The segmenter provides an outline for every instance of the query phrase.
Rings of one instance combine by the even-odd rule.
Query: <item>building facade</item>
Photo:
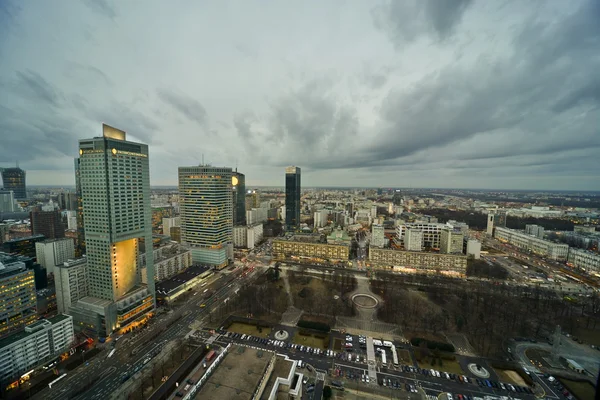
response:
[[[301,170],[299,167],[291,166],[286,168],[285,185],[286,189],[285,208],[285,220],[286,230],[292,232],[298,229],[300,224],[301,204]]]
[[[541,239],[544,239],[545,232],[544,227],[533,224],[527,224],[525,228],[525,232],[530,235],[534,236]]]
[[[246,225],[246,194],[245,175],[236,171],[232,172],[232,187],[233,219],[233,226]]]
[[[232,168],[205,166],[196,167],[179,167],[179,192],[181,223],[181,242],[191,249],[194,262],[207,265],[211,265],[218,269],[225,268],[233,257],[233,244],[232,231],[233,227],[232,178]]]
[[[180,227],[181,225],[181,217],[170,217],[168,218],[163,218],[162,221],[163,231],[163,235],[171,236],[171,228],[174,227]]]
[[[581,249],[571,248],[570,247],[568,255],[568,263],[573,266],[577,268],[581,269],[585,271],[589,274],[600,275],[600,254],[590,251]]]
[[[36,293],[34,271],[27,268],[25,263],[17,257],[4,253],[0,253],[0,273],[0,316],[0,338],[6,337],[12,333],[22,330],[25,326],[35,322],[37,318],[36,299]]]
[[[153,250],[155,276],[154,277],[154,281],[161,281],[169,278],[189,268],[192,264],[192,255],[190,250],[176,243],[172,243],[167,245],[161,246]],[[148,276],[144,273],[146,262],[146,255],[141,253],[139,263],[142,267],[142,278],[144,283]]]
[[[65,229],[62,220],[61,212],[57,210],[49,211],[39,211],[37,210],[30,213],[30,218],[32,235],[43,235],[47,239],[56,239],[65,237]]]
[[[521,231],[505,228],[497,227],[494,231],[494,237],[499,240],[513,245],[521,249],[530,251],[541,256],[550,258],[556,260],[567,260],[569,250],[569,246],[565,244],[556,243],[533,236]]]
[[[54,359],[71,348],[74,341],[73,318],[62,314],[49,319],[40,320],[26,327],[23,331],[4,339],[0,341],[0,383],[12,382],[25,373],[45,363]]]
[[[460,231],[456,231],[452,229],[443,229],[441,233],[440,248],[440,252],[446,254],[462,254],[463,250],[464,234]]]
[[[406,247],[404,242],[406,230],[409,229],[413,229],[422,231],[422,239],[421,248],[428,248],[439,249],[441,240],[441,232],[446,225],[435,222],[415,221],[417,222],[403,222],[396,226],[396,244]]]
[[[85,231],[85,238],[90,297],[107,301],[118,306],[109,308],[113,311],[110,315],[104,315],[108,330],[125,329],[124,322],[136,324],[146,320],[154,308],[154,273],[152,251],[152,225],[151,220],[148,145],[127,141],[125,132],[107,125],[102,124],[102,136],[79,141],[79,172]],[[138,263],[140,241],[145,242],[146,254],[146,271],[149,276],[147,288],[142,284]],[[118,304],[128,304],[138,312],[135,318],[131,318],[130,307],[119,308]]]
[[[423,251],[424,232],[420,229],[415,227],[410,227],[405,230],[404,235],[404,239],[403,244],[406,251]]]
[[[384,226],[382,225],[377,224],[373,224],[371,228],[371,238],[370,245],[374,247],[381,248],[385,247],[386,242],[385,231]]]
[[[15,212],[19,210],[16,200],[14,196],[14,192],[11,190],[0,190],[0,212]]]
[[[26,171],[25,171],[17,167],[15,168],[7,168],[1,169],[0,173],[2,177],[3,185],[3,189],[14,192],[14,198],[18,200],[22,200],[27,199],[26,180]]]
[[[369,250],[369,260],[373,266],[387,268],[393,268],[400,271],[420,273],[439,273],[449,275],[466,276],[467,257],[462,255],[456,255],[425,252],[417,252],[388,249],[380,249],[371,247]]]
[[[55,273],[55,266],[63,264],[67,260],[75,258],[75,247],[73,239],[69,238],[64,238],[60,239],[54,239],[36,243],[36,254],[37,262],[45,268],[47,274]]]
[[[81,188],[80,169],[80,159],[75,157],[74,162],[75,179],[76,187],[75,195],[76,193],[76,206],[77,228],[76,256],[80,257],[86,253],[85,245],[85,234],[83,212],[83,204]]]
[[[466,250],[466,254],[474,259],[480,259],[481,253],[481,242],[477,240],[473,239],[469,239],[467,242]]]
[[[81,299],[89,295],[87,267],[87,260],[84,256],[83,258],[75,259],[66,261],[61,265],[56,266],[54,275],[55,279],[55,283],[57,304],[58,313],[68,313],[71,306]]]
[[[344,262],[349,260],[349,246],[345,244],[331,244],[318,242],[312,239],[305,239],[301,237],[295,237],[293,236],[288,239],[277,239],[272,242],[272,253],[274,258],[278,260],[296,259],[313,260],[319,260],[337,262]]]

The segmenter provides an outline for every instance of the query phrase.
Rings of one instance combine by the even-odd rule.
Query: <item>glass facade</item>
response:
[[[298,167],[286,167],[286,188],[285,211],[285,217],[286,229],[289,231],[294,231],[299,228],[300,220],[301,202],[300,198],[301,192],[301,169]]]
[[[19,168],[6,168],[1,171],[3,185],[4,189],[13,191],[15,199],[21,200],[27,198],[26,185],[26,171]]]

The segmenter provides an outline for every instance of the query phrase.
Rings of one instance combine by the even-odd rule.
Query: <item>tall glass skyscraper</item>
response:
[[[126,141],[126,132],[103,124],[103,136],[79,141],[79,182],[81,193],[89,283],[89,294],[94,298],[112,302],[115,306],[105,307],[109,315],[105,315],[108,331],[124,328],[141,320],[154,309],[154,278],[150,194],[148,146],[144,144]],[[141,241],[145,247],[148,287],[142,285],[138,262]]]
[[[246,198],[245,175],[236,171],[233,173],[232,180],[233,202],[233,224],[237,226],[240,225],[246,225]]]
[[[17,167],[15,168],[7,168],[1,169],[2,180],[3,182],[3,186],[5,190],[12,190],[14,193],[14,198],[18,200],[27,199],[26,184],[26,171],[25,171]]]
[[[218,269],[224,268],[233,256],[233,241],[232,234],[233,224],[232,169],[223,167],[199,166],[197,167],[180,167],[178,171],[179,177],[179,193],[181,224],[181,241],[191,248],[193,262],[211,265]]]
[[[299,167],[291,166],[286,168],[286,189],[285,212],[285,223],[287,231],[295,231],[299,226],[300,222],[301,200],[300,202],[301,186],[301,170]]]

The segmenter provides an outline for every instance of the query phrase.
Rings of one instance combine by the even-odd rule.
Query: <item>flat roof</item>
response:
[[[260,399],[268,399],[270,394],[277,379],[278,378],[286,378],[289,376],[293,363],[291,360],[287,360],[283,357],[278,356],[276,359],[275,364],[264,391]],[[288,385],[284,385],[283,388],[280,385],[277,396],[278,399],[280,394],[285,393],[285,398],[289,397],[287,394],[290,389]]]
[[[170,293],[175,290],[179,287],[200,275],[212,269],[212,266],[192,265],[184,271],[178,274],[173,277],[166,280],[160,282],[156,284],[156,292],[160,292],[162,294],[166,294]]]
[[[262,351],[250,348],[239,346],[232,346],[220,364],[208,379],[194,398],[198,400],[220,400],[224,399],[233,400],[251,400],[256,389],[265,372],[266,368],[274,353],[269,351]]]
[[[0,348],[3,348],[38,332],[27,332],[23,330],[12,334],[0,340]],[[69,316],[62,314],[53,317],[46,320],[54,324],[55,324],[63,320],[70,318]],[[28,327],[34,327],[37,325],[42,325],[45,320],[43,319],[41,320],[37,320],[33,323],[26,326]]]

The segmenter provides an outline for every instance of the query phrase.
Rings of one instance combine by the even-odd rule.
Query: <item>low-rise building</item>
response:
[[[158,303],[168,303],[174,300],[178,297],[196,286],[205,282],[208,278],[214,274],[214,270],[209,266],[204,266],[194,265],[169,279],[160,282],[156,284],[156,298]]]
[[[54,359],[63,353],[69,350],[74,340],[73,320],[71,316],[62,314],[46,320],[40,320],[28,326],[22,331],[0,340],[0,382],[9,382],[46,362]]]
[[[569,245],[557,243],[532,236],[524,232],[507,228],[496,227],[494,231],[494,237],[499,240],[513,245],[524,250],[530,251],[541,256],[556,260],[566,260],[569,252]]]
[[[346,244],[330,244],[321,240],[320,236],[308,235],[295,235],[284,239],[277,239],[273,241],[272,253],[274,258],[278,260],[284,260],[288,259],[325,261],[340,262],[349,260],[349,246]]]
[[[406,251],[391,249],[382,249],[371,247],[369,249],[369,261],[374,267],[391,268],[398,271],[420,273],[441,273],[441,274],[462,276],[466,275],[467,257],[463,255],[444,254],[429,252],[420,252]]]
[[[581,249],[571,248],[570,247],[568,255],[568,263],[575,267],[583,270],[591,274],[600,274],[600,254],[590,251]]]
[[[55,281],[57,308],[59,313],[67,313],[70,307],[80,299],[89,295],[88,279],[87,272],[87,259],[84,257],[79,259],[69,260],[65,262],[60,266],[56,266],[55,273]]]

